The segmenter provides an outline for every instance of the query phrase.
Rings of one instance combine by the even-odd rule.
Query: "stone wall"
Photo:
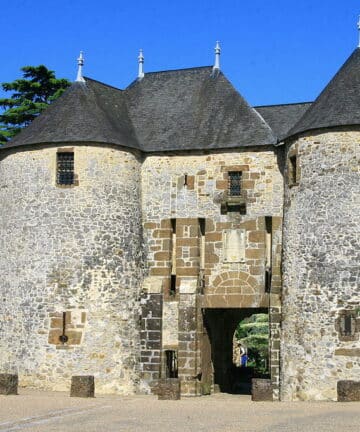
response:
[[[0,356],[2,372],[19,372],[20,385],[57,390],[69,390],[72,375],[95,375],[97,392],[132,393],[137,389],[139,378],[139,306],[141,255],[140,165],[137,155],[107,146],[74,146],[75,172],[78,185],[69,187],[56,186],[56,147],[36,147],[2,150],[0,168],[1,235],[0,260],[1,283],[0,322]],[[58,339],[62,333],[64,311],[67,342],[63,343]]]
[[[360,286],[359,275],[360,247],[360,131],[336,130],[316,131],[287,144],[286,155],[293,158],[288,164],[284,217],[284,242],[282,342],[282,400],[316,400],[325,399],[336,400],[337,381],[345,379],[360,380],[360,344],[359,340]],[[346,328],[339,321],[346,314],[351,315]]]
[[[209,388],[209,381],[200,383],[204,361],[209,372],[208,359],[202,358],[201,342],[206,335],[201,310],[209,308],[269,308],[273,312],[271,357],[273,382],[278,384],[281,226],[282,204],[282,181],[277,154],[273,148],[246,149],[239,151],[147,156],[142,162],[138,155],[110,146],[82,145],[58,146],[63,150],[73,150],[75,155],[75,185],[62,187],[55,184],[57,147],[41,146],[3,151],[0,166],[0,196],[2,207],[0,270],[3,276],[0,333],[0,356],[3,372],[19,372],[20,384],[58,390],[69,389],[71,375],[95,375],[97,392],[133,393],[155,391],[157,379],[166,374],[165,351],[175,352],[183,396],[200,394],[202,387]],[[241,209],[233,210],[228,199],[228,171],[242,171]],[[272,220],[272,245],[269,264],[267,236],[267,218]],[[266,285],[266,264],[272,267],[271,293]]]

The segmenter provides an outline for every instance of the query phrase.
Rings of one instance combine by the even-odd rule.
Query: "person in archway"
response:
[[[240,341],[237,341],[236,347],[235,350],[235,361],[236,367],[246,366],[247,358],[246,351],[245,347],[242,345]],[[244,360],[245,360],[245,364],[244,365]],[[246,357],[245,359],[244,358],[245,357]]]
[[[241,365],[242,367],[246,367],[247,365],[248,357],[247,352],[247,348],[242,346],[241,347],[243,348],[244,352],[241,356]]]

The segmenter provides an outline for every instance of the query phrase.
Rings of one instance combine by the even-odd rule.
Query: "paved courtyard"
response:
[[[258,431],[275,432],[305,432],[309,431],[320,432],[339,431],[360,432],[360,403],[305,402],[287,403],[251,402],[248,396],[220,394],[198,398],[185,398],[179,401],[158,401],[155,396],[104,396],[100,395],[93,399],[70,398],[67,393],[53,392],[44,392],[20,389],[18,396],[0,396],[0,432],[10,431],[47,432],[64,432],[68,431],[85,432],[135,432],[140,431],[153,432],[223,432],[240,431],[253,432]]]

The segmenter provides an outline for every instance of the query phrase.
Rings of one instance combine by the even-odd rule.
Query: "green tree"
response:
[[[58,98],[71,83],[66,79],[56,79],[54,71],[49,70],[43,65],[37,66],[26,66],[22,67],[23,77],[12,82],[1,84],[2,89],[7,92],[13,92],[9,98],[4,98],[0,99],[0,107],[4,110],[0,115],[0,143],[4,143],[20,132],[22,128],[28,125],[43,111],[47,108],[50,103]]]
[[[254,314],[247,318],[246,318],[240,322],[235,332],[235,336],[248,350],[248,355],[249,359],[248,366],[252,366],[255,368],[255,372],[262,374],[266,374],[268,371],[268,360],[269,338],[269,322],[267,314]]]

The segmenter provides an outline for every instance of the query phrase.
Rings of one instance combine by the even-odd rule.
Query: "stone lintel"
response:
[[[335,350],[335,355],[338,356],[345,356],[356,357],[360,357],[360,348],[350,348],[348,349],[344,348],[340,348]]]
[[[199,296],[201,308],[269,308],[269,295],[266,293],[259,295],[240,295],[236,294],[232,295],[231,294],[219,295],[203,295]]]

